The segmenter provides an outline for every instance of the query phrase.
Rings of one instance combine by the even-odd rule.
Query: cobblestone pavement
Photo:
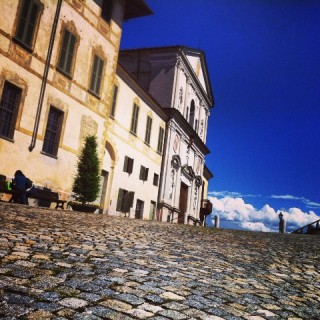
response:
[[[86,320],[111,319],[152,319],[156,320],[173,319],[253,319],[320,319],[320,272],[319,268],[320,236],[291,235],[223,230],[138,220],[101,215],[62,211],[0,203],[0,319],[82,319]]]

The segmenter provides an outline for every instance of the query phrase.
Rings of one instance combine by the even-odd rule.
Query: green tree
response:
[[[97,199],[100,188],[100,175],[99,162],[97,150],[97,142],[95,136],[87,136],[85,139],[85,143],[78,160],[77,169],[77,173],[74,180],[72,189],[75,194],[75,199],[83,204],[83,205],[89,202],[93,202]]]

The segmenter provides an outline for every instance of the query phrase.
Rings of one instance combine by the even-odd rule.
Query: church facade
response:
[[[204,193],[204,169],[205,157],[209,151],[205,145],[208,121],[213,98],[203,52],[184,47],[175,47],[119,51],[123,21],[153,14],[144,0],[56,0],[19,0],[11,3],[1,2],[0,7],[3,16],[14,19],[0,19],[0,173],[10,178],[17,169],[22,170],[37,186],[50,188],[66,199],[72,197],[72,184],[77,161],[84,139],[88,135],[96,135],[101,167],[101,191],[96,203],[101,206],[101,212],[138,218],[186,223],[189,215],[199,219]]]
[[[205,144],[210,109],[213,104],[213,98],[204,53],[199,50],[178,46],[174,47],[148,48],[121,51],[119,60],[140,84],[157,100],[168,115],[165,150],[164,149],[161,179],[159,190],[159,219],[163,221],[169,221],[187,224],[188,216],[199,218],[202,201],[203,176],[205,157],[209,152]]]

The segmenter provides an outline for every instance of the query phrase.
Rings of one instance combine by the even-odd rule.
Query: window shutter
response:
[[[131,207],[133,206],[134,194],[134,192],[128,192],[127,195],[126,199],[125,212],[129,212]]]
[[[128,173],[131,174],[133,170],[133,165],[134,159],[130,158],[128,158],[129,163],[128,161],[129,168],[128,169]]]
[[[147,181],[148,180],[148,176],[149,168],[145,168],[144,181]]]
[[[130,159],[126,156],[125,155],[124,162],[123,171],[126,172],[128,172],[128,159]]]
[[[25,0],[23,3],[20,13],[20,16],[18,26],[16,33],[16,38],[22,42],[24,44],[30,48],[31,47],[38,16],[39,6],[32,0],[28,0],[30,1]]]
[[[67,55],[65,71],[69,74],[71,73],[72,62],[73,58],[75,45],[76,39],[74,35],[70,33],[69,34],[69,43]]]
[[[64,70],[64,66],[66,59],[67,52],[68,40],[68,31],[65,30],[63,38],[63,40],[61,48],[59,63],[58,65],[60,69]]]
[[[114,87],[113,96],[112,104],[111,113],[110,115],[114,117],[115,115],[116,104],[118,92],[118,86],[115,85]]]
[[[118,211],[122,210],[121,209],[122,197],[123,191],[120,187],[119,190],[116,209]]]

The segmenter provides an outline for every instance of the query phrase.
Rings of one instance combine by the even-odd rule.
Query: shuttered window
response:
[[[53,107],[51,107],[49,113],[48,119],[42,151],[47,154],[49,155],[56,156],[58,151],[59,144],[61,133],[62,124],[63,116],[63,112]]]
[[[99,96],[100,94],[100,90],[102,74],[104,63],[104,62],[101,58],[96,55],[95,54],[94,59],[92,71],[90,85],[90,91],[96,95]]]
[[[113,93],[113,97],[111,109],[110,116],[113,117],[115,116],[116,105],[117,101],[118,90],[118,86],[115,85],[114,88]]]
[[[158,186],[159,180],[159,175],[155,173],[154,174],[153,181],[153,185],[156,186]]]
[[[151,130],[152,128],[152,118],[148,116],[147,119],[146,128],[145,139],[145,143],[149,145],[150,145]]]
[[[134,194],[134,192],[131,192],[124,189],[119,188],[118,198],[117,201],[117,205],[116,210],[118,211],[125,212],[129,212],[131,207],[133,206]]]
[[[147,181],[148,177],[148,175],[149,169],[143,166],[140,167],[140,172],[139,179],[143,181]]]
[[[127,156],[125,156],[124,160],[124,164],[123,171],[128,173],[131,174],[133,170],[133,167],[134,159],[131,158]]]
[[[38,20],[40,6],[38,1],[34,0],[21,0],[21,8],[19,14],[18,21],[18,25],[14,39],[18,41],[21,44],[28,49],[31,49],[35,32],[36,27]]]
[[[158,153],[162,154],[163,150],[163,144],[164,134],[164,130],[161,126],[159,129],[158,143],[157,150]]]
[[[64,73],[65,73],[70,76],[71,76],[73,58],[74,56],[75,46],[76,42],[76,38],[72,33],[67,30],[64,31],[62,46],[61,44],[61,47],[59,61],[58,65],[58,69]]]
[[[130,132],[136,135],[137,131],[138,118],[139,112],[139,107],[135,104],[134,103],[133,108],[131,123]]]
[[[4,84],[0,105],[0,136],[10,139],[13,139],[16,122],[20,103],[22,90],[21,89],[6,81]]]

